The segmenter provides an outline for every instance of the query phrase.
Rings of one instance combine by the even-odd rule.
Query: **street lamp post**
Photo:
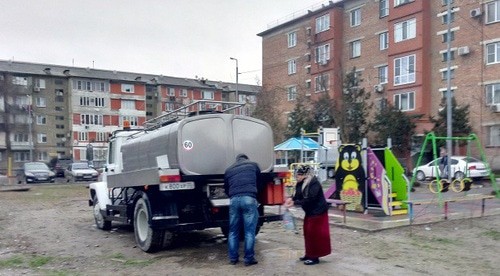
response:
[[[236,62],[236,90],[235,94],[236,98],[236,100],[239,104],[238,82],[238,74],[239,76],[238,67],[238,59],[231,57],[230,58],[231,60],[235,60]]]

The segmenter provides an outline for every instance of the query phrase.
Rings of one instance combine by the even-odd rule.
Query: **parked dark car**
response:
[[[54,173],[55,173],[57,177],[65,177],[65,169],[74,161],[70,158],[59,158],[56,162],[54,168]]]
[[[55,173],[50,170],[48,166],[44,163],[40,162],[31,162],[23,164],[23,170],[20,176],[19,182],[32,183],[39,183],[46,182],[55,183]]]

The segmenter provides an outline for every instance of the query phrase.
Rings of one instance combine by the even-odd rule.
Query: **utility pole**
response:
[[[239,76],[238,67],[238,59],[231,57],[230,58],[231,60],[235,60],[236,62],[236,90],[235,92],[236,102],[240,103],[239,102],[239,97],[238,84],[239,86],[238,79],[238,74]]]
[[[451,83],[451,60],[450,56],[451,52],[451,18],[451,0],[448,0],[447,3],[447,91],[446,95],[447,119],[447,137],[446,144],[448,155],[448,157],[451,157],[452,153],[452,139],[451,141],[452,133],[452,106]],[[447,159],[447,170],[448,180],[451,184],[451,158],[448,158]]]
[[[33,162],[33,146],[32,127],[32,121],[33,123],[32,116],[32,97],[31,95],[27,95],[28,99],[28,133],[29,153],[29,162]]]

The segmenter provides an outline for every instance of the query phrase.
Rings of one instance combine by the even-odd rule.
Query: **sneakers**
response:
[[[249,266],[253,265],[258,264],[258,261],[254,259],[250,260],[249,262],[245,262],[245,266]]]
[[[308,259],[304,261],[304,264],[307,265],[314,265],[319,263],[319,258],[316,258],[312,259]]]
[[[230,264],[233,265],[235,265],[240,261],[236,260],[230,260]]]

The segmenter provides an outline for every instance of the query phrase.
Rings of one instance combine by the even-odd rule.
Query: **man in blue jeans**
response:
[[[239,241],[240,229],[243,224],[244,230],[244,261],[246,266],[253,265],[258,263],[254,256],[254,249],[256,229],[259,215],[258,210],[257,196],[258,188],[257,186],[260,181],[260,169],[257,163],[248,160],[248,157],[244,154],[238,154],[236,158],[236,162],[229,167],[225,172],[224,179],[224,186],[226,194],[230,197],[229,216],[229,233],[228,237],[229,257],[230,263],[234,265],[238,263],[239,259]]]

